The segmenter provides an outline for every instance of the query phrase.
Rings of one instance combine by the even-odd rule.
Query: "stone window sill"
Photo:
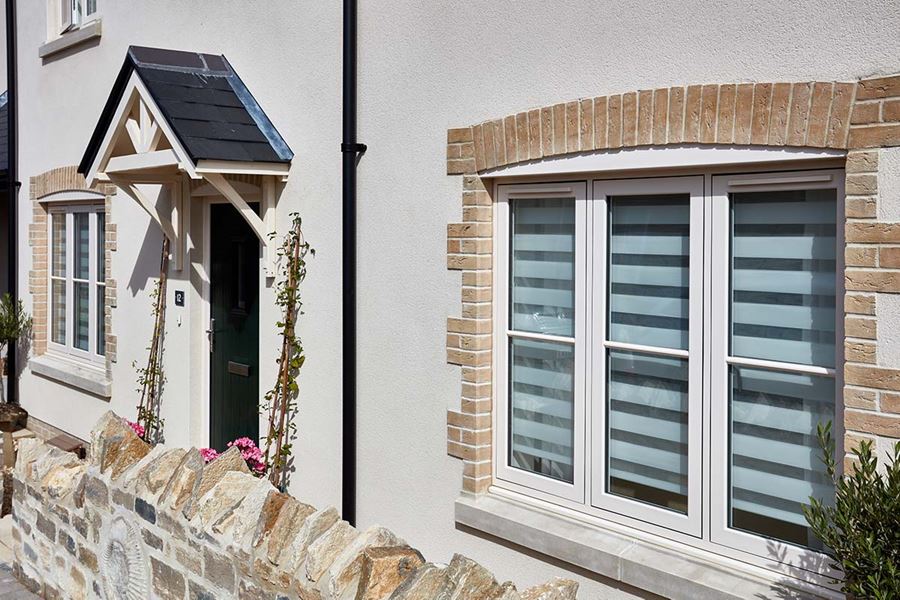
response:
[[[654,544],[646,539],[629,536],[624,532],[568,517],[498,493],[490,492],[478,497],[463,493],[455,502],[455,518],[457,523],[519,545],[646,591],[670,598],[726,598],[730,599],[784,597],[807,599],[838,599],[844,596],[836,592],[703,551],[679,545],[676,549],[670,544]]]
[[[112,381],[102,369],[76,363],[61,357],[46,354],[30,358],[29,365],[32,373],[57,381],[100,397],[108,400],[112,394]]]
[[[68,32],[57,38],[41,45],[38,49],[39,58],[47,59],[56,54],[84,43],[101,37],[102,31],[102,24],[101,19],[96,19],[85,24],[73,31]]]

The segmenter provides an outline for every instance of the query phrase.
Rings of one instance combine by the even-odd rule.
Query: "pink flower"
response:
[[[238,448],[241,452],[242,457],[245,461],[252,472],[256,474],[261,474],[265,472],[266,466],[263,460],[263,454],[254,441],[248,437],[241,437],[227,444],[229,448],[234,447]]]
[[[209,463],[216,459],[220,455],[215,449],[209,448],[201,448],[199,452],[205,463]]]
[[[145,428],[138,423],[129,421],[130,420],[125,419],[126,424],[131,428],[138,437],[143,438],[145,434]]]

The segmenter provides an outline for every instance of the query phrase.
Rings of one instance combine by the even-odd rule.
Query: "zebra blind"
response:
[[[510,425],[509,430],[509,465],[566,482],[573,482],[574,406],[575,204],[572,198],[516,199],[511,205],[510,289],[509,378]],[[551,340],[541,338],[552,335]]]
[[[819,547],[807,525],[800,506],[812,496],[822,499],[833,498],[832,484],[824,471],[815,434],[817,424],[834,419],[835,382],[832,369],[835,365],[836,255],[836,192],[829,190],[753,192],[732,194],[730,360],[730,510],[732,527],[805,546]],[[742,364],[740,358],[773,361],[773,368]]]
[[[685,194],[647,196],[618,196],[609,198],[608,318],[607,491],[683,513],[687,512],[688,478],[688,360],[682,357],[688,348],[690,196]],[[616,342],[652,347],[647,352],[615,349]]]

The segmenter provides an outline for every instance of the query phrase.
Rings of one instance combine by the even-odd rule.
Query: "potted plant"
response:
[[[4,355],[6,350],[22,338],[30,334],[32,322],[31,318],[25,310],[22,302],[13,300],[9,293],[5,293],[0,300],[0,356]],[[26,426],[27,412],[19,406],[7,402],[5,388],[2,395],[3,401],[0,405],[0,431],[7,432],[14,432]],[[8,364],[8,359],[5,363],[5,373],[8,378],[15,377],[15,366]]]

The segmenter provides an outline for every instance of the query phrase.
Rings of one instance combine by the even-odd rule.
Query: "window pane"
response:
[[[64,345],[66,344],[66,300],[65,287],[66,285],[64,280],[52,279],[51,284],[52,319],[51,336],[53,342]]]
[[[608,457],[608,491],[683,513],[687,513],[688,475],[688,361],[683,359],[653,356],[630,352],[611,350],[609,354],[607,451]]]
[[[97,0],[85,0],[85,15],[91,15],[95,13],[97,9]]]
[[[89,279],[90,258],[89,222],[90,214],[85,212],[77,212],[73,214],[74,222],[74,264],[73,277],[76,279],[81,279],[85,280]]]
[[[688,195],[612,197],[609,202],[610,219],[609,296],[609,340],[661,347],[688,349],[690,199]]]
[[[574,337],[574,255],[575,233],[575,204],[573,199],[528,199],[511,202],[511,216],[512,220],[510,318],[511,328],[515,330]]]
[[[833,486],[825,471],[816,437],[816,425],[834,419],[835,379],[805,374],[787,373],[732,366],[730,374],[731,384],[730,413],[730,518],[732,527],[800,545],[821,549],[821,545],[808,527],[801,509],[801,503],[808,503],[810,495],[823,500],[833,499]]]
[[[732,298],[731,352],[735,356],[832,367],[835,363],[836,191],[825,190],[739,193],[732,195],[733,220],[731,290]]]
[[[101,212],[96,213],[97,221],[97,246],[96,250],[97,256],[97,270],[96,279],[99,283],[105,281],[105,214]]]
[[[574,368],[574,347],[570,345],[517,339],[511,339],[510,344],[510,466],[522,469],[571,483],[573,479],[574,401],[573,382]]]
[[[52,216],[52,275],[58,277],[66,277],[66,215],[63,213],[54,213]]]
[[[96,310],[97,318],[97,349],[96,353],[99,355],[105,355],[105,286],[101,285],[97,285],[97,306]]]
[[[86,351],[89,349],[89,284],[80,282],[73,282],[74,304],[74,327],[73,331],[75,347]]]

